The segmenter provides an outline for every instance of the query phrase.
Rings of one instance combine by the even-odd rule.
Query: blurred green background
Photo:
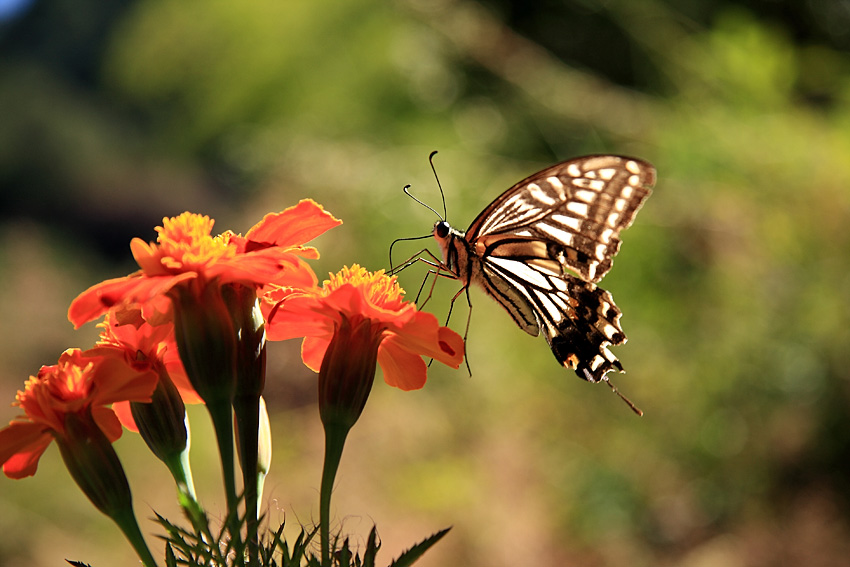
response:
[[[630,342],[614,350],[629,372],[614,382],[647,413],[640,420],[604,386],[591,386],[558,366],[543,340],[526,336],[495,303],[476,291],[468,347],[473,376],[433,366],[426,389],[405,394],[378,382],[363,417],[351,434],[337,483],[335,515],[355,540],[363,540],[374,521],[383,539],[383,563],[416,541],[449,524],[455,527],[419,564],[427,566],[846,566],[850,552],[850,75],[850,8],[833,0],[787,1],[397,0],[386,2],[311,0],[184,1],[0,0],[0,399],[10,402],[27,377],[71,346],[90,347],[96,334],[92,324],[75,333],[64,316],[69,302],[90,284],[134,270],[128,244],[134,235],[152,240],[160,219],[188,210],[213,216],[218,230],[245,231],[264,215],[310,196],[346,222],[315,242],[323,256],[313,264],[320,276],[356,261],[371,269],[385,268],[392,239],[429,233],[435,216],[400,192],[410,182],[417,197],[439,208],[439,196],[426,157],[433,149],[452,224],[463,229],[496,195],[523,177],[561,159],[596,152],[633,154],[655,164],[660,174],[655,192],[623,239],[623,249],[603,284],[616,298]],[[59,566],[67,557],[100,566],[137,564],[117,529],[84,500],[51,447],[33,479],[0,479],[0,565]],[[297,341],[271,345],[267,399],[272,413],[276,457],[265,489],[272,523],[316,520],[322,446],[313,375],[299,364]],[[128,433],[116,445],[131,478],[143,532],[157,533],[152,510],[179,519],[167,471]],[[193,411],[193,460],[202,499],[215,517],[223,508],[213,437],[203,411]],[[428,308],[443,318],[456,285],[442,280]],[[423,265],[403,272],[402,284],[414,293],[425,274]],[[399,247],[399,258],[415,253],[420,242]],[[453,325],[462,330],[466,309],[457,308]],[[8,405],[0,414],[4,424],[17,414]]]

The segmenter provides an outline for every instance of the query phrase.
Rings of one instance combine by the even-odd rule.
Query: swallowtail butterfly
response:
[[[443,258],[440,268],[461,282],[465,291],[472,284],[478,285],[504,308],[521,329],[535,337],[542,332],[558,362],[589,382],[608,382],[607,373],[615,369],[622,372],[624,368],[607,346],[624,344],[627,340],[619,321],[621,314],[610,293],[596,285],[610,269],[621,244],[619,233],[631,224],[638,210],[650,194],[656,175],[654,166],[638,159],[612,155],[592,155],[569,160],[535,173],[507,190],[482,211],[465,233],[454,229],[443,219],[433,227],[433,236],[439,244]],[[641,412],[626,400],[637,413]]]

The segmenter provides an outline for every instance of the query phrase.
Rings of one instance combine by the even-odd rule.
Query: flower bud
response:
[[[235,359],[236,335],[227,305],[222,297],[220,285],[207,284],[197,291],[198,280],[194,280],[175,286],[169,293],[173,303],[175,338],[183,365],[193,387],[199,396],[208,406],[229,404],[234,395],[236,363]]]
[[[56,440],[67,468],[74,480],[96,508],[106,515],[112,518],[120,517],[132,511],[132,498],[129,484],[119,459],[111,443],[94,421],[90,413],[66,413],[64,424],[64,435],[57,435]]]
[[[230,284],[222,287],[222,296],[230,313],[237,339],[235,356],[236,360],[237,384],[236,395],[254,399],[263,393],[265,380],[266,348],[265,322],[255,288],[234,284]]]
[[[188,423],[184,404],[178,390],[164,369],[160,371],[158,384],[152,395],[151,403],[137,402],[131,402],[131,409],[132,415],[140,434],[155,456],[164,462],[168,463],[177,458],[189,448],[189,434]]]
[[[350,319],[343,314],[322,360],[318,381],[320,415],[326,429],[332,425],[344,427],[346,431],[351,428],[361,415],[373,385],[379,346],[382,338],[380,327],[368,319],[362,318]]]

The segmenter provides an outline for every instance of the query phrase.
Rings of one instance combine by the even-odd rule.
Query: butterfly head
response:
[[[465,250],[461,243],[463,242],[464,234],[451,227],[447,221],[441,220],[435,223],[433,229],[432,233],[440,248],[443,256],[444,267],[449,269],[453,273],[457,274],[458,270],[458,255],[463,253],[458,249]]]
[[[433,229],[433,234],[436,239],[441,242],[448,238],[452,231],[452,227],[445,221],[441,220],[436,222]]]

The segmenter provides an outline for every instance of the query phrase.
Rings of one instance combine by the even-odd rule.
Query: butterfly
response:
[[[442,219],[434,224],[433,235],[442,250],[442,261],[438,268],[462,283],[465,292],[475,283],[504,308],[519,327],[532,336],[544,335],[556,359],[583,379],[593,383],[604,381],[637,412],[642,413],[608,381],[607,374],[613,370],[623,371],[623,366],[607,347],[626,343],[627,339],[619,321],[622,314],[609,292],[596,285],[611,268],[613,259],[620,247],[620,232],[631,225],[639,209],[650,194],[657,173],[651,164],[634,158],[612,155],[591,155],[568,160],[531,175],[504,192],[482,211],[465,232],[459,232]]]

